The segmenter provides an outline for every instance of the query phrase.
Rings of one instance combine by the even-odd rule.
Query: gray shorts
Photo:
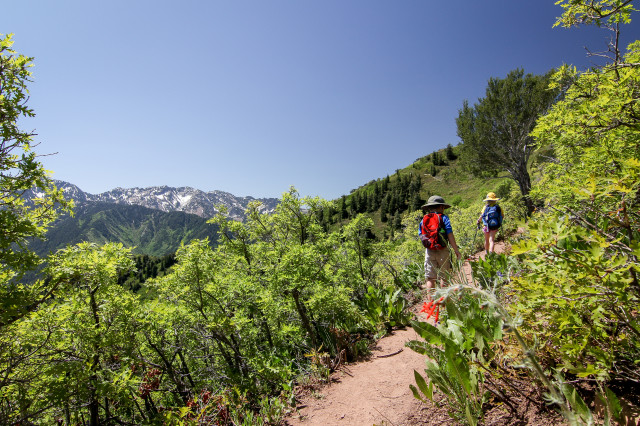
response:
[[[450,253],[448,249],[436,250],[425,249],[425,258],[424,262],[425,276],[428,279],[441,279],[452,270],[450,257]]]

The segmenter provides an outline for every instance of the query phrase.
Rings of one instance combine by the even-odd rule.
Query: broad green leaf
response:
[[[433,400],[433,387],[432,383],[427,384],[424,378],[415,370],[414,371],[414,377],[419,389],[429,400]]]
[[[411,321],[411,325],[414,330],[424,339],[429,343],[435,345],[439,345],[443,343],[444,338],[438,329],[432,325],[424,322]]]

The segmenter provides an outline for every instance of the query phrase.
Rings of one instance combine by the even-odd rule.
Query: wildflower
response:
[[[436,301],[425,302],[421,311],[419,312],[425,312],[427,315],[426,319],[428,320],[435,312],[435,321],[437,324],[439,317],[439,309],[440,305],[444,302],[445,297],[443,296]]]

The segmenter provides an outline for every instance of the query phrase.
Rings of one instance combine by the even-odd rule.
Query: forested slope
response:
[[[492,173],[481,176],[474,175],[459,159],[460,147],[449,144],[446,148],[435,151],[418,159],[407,167],[397,170],[391,175],[371,181],[343,196],[332,205],[325,208],[319,218],[322,224],[328,229],[347,222],[359,214],[364,214],[374,221],[373,231],[378,239],[386,239],[391,237],[402,228],[402,221],[405,213],[417,211],[431,195],[442,195],[449,204],[462,210],[471,206],[478,206],[489,191],[497,193],[500,198],[507,199],[512,198],[518,210],[510,212],[512,220],[524,218],[520,202],[514,199],[519,197],[515,184],[503,174]]]
[[[160,256],[174,253],[182,243],[187,243],[194,239],[208,238],[214,246],[217,239],[217,227],[207,224],[205,219],[195,215],[181,212],[166,212],[139,206],[119,205],[111,203],[93,203],[75,209],[74,216],[67,215],[59,219],[48,231],[44,240],[37,239],[30,242],[30,247],[41,256],[84,241],[100,244],[111,242],[119,242],[133,249],[133,253]]]

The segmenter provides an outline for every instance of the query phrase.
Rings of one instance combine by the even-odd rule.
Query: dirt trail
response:
[[[414,398],[408,385],[415,384],[414,370],[424,374],[425,357],[404,346],[407,341],[421,339],[412,328],[397,330],[378,341],[372,352],[371,360],[345,366],[332,375],[330,384],[324,387],[314,394],[306,396],[298,405],[295,412],[286,419],[286,425],[449,425],[453,423],[445,408],[423,403]],[[465,262],[465,274],[470,280],[471,274],[469,262]],[[496,252],[504,252],[506,246],[502,242],[496,245]],[[422,308],[420,303],[412,308],[416,313]],[[423,320],[426,314],[419,314]]]
[[[404,330],[397,330],[391,335],[380,340],[374,349],[372,360],[343,367],[333,375],[331,384],[321,389],[317,394],[308,396],[299,406],[297,414],[288,419],[289,425],[338,425],[409,424],[410,418],[420,412],[422,403],[414,398],[409,387],[414,382],[413,370],[424,371],[425,357],[403,346],[406,342],[418,338],[417,334],[411,328]]]

